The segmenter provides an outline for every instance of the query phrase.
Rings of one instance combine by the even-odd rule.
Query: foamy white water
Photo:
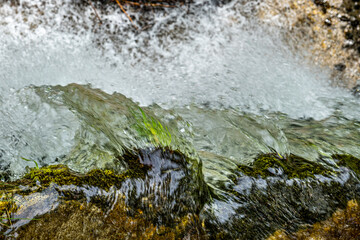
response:
[[[329,73],[324,69],[312,67],[292,54],[277,36],[276,29],[271,36],[240,13],[247,9],[244,5],[236,2],[224,7],[204,7],[195,14],[185,14],[185,9],[174,9],[152,14],[155,24],[150,30],[137,33],[131,31],[132,26],[125,17],[117,8],[101,11],[101,16],[106,22],[107,27],[98,27],[91,6],[75,7],[73,1],[20,1],[21,6],[12,6],[8,3],[3,3],[0,9],[1,21],[0,59],[2,64],[0,71],[2,92],[7,92],[9,88],[18,89],[30,85],[50,85],[76,83],[84,84],[91,83],[93,87],[100,88],[109,93],[117,91],[144,105],[156,103],[166,107],[181,106],[193,103],[225,108],[229,107],[257,113],[261,110],[282,112],[296,118],[309,117],[320,119],[330,116],[338,99],[351,98],[345,90],[335,89],[329,86]],[[100,47],[97,42],[103,42]]]

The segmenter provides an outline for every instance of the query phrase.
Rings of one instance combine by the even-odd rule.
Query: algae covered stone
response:
[[[5,204],[5,196],[0,210],[4,217],[1,222],[0,231],[5,236],[10,238],[16,235],[20,235],[25,239],[29,238],[44,239],[48,236],[63,238],[72,237],[78,234],[79,228],[88,229],[80,235],[80,239],[85,239],[85,237],[105,239],[108,233],[116,239],[128,238],[133,239],[166,239],[181,238],[192,235],[196,236],[204,234],[200,213],[205,203],[209,201],[209,192],[201,171],[201,165],[197,168],[190,168],[193,164],[188,158],[179,152],[164,148],[166,149],[149,149],[135,150],[118,157],[118,161],[125,166],[126,170],[120,173],[104,169],[94,169],[85,174],[74,171],[63,165],[53,165],[40,168],[33,168],[21,179],[0,186],[1,193],[8,193],[14,196],[14,205]],[[33,230],[43,226],[47,230],[43,233]]]
[[[255,177],[260,176],[263,178],[270,176],[283,176],[285,175],[289,178],[301,178],[314,177],[315,174],[324,175],[330,174],[332,172],[324,166],[318,163],[313,162],[292,154],[288,156],[282,156],[277,153],[266,154],[260,155],[256,158],[250,166],[240,165],[238,169],[246,175]]]
[[[325,160],[321,159],[316,163],[294,155],[283,156],[276,153],[258,155],[250,165],[239,165],[238,171],[232,179],[234,185],[228,185],[225,197],[231,203],[223,207],[224,203],[218,202],[213,203],[215,209],[230,208],[236,213],[226,215],[228,219],[220,221],[220,213],[206,212],[206,224],[211,230],[211,235],[223,239],[264,239],[279,229],[283,229],[288,232],[295,232],[302,226],[318,222],[330,217],[337,208],[344,208],[350,199],[360,199],[360,181],[357,174],[353,174],[353,169],[346,167],[336,169],[336,164],[331,166],[326,164]]]
[[[332,158],[337,160],[338,162],[336,163],[340,166],[345,166],[349,168],[355,172],[356,174],[360,175],[360,160],[357,158],[351,155],[343,154],[335,154],[337,155],[333,155]]]
[[[333,213],[331,217],[324,221],[316,223],[310,227],[300,230],[294,233],[288,233],[283,230],[278,230],[266,240],[287,240],[300,239],[298,240],[307,239],[316,239],[339,240],[345,240],[360,239],[360,208],[357,200],[350,200],[347,204],[346,208],[342,210],[340,209]]]

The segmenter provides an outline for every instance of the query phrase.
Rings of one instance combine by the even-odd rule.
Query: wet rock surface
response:
[[[325,161],[312,162],[294,155],[282,156],[278,153],[259,155],[250,166],[240,165],[228,185],[223,187],[223,191],[215,193],[204,181],[201,168],[189,168],[188,159],[179,152],[166,149],[145,149],[126,153],[118,160],[129,166],[123,173],[117,174],[110,170],[95,169],[85,174],[75,172],[63,165],[55,165],[32,169],[22,178],[14,182],[3,182],[1,189],[0,213],[1,217],[1,232],[6,239],[64,239],[68,238],[87,239],[264,239],[280,229],[293,234],[301,228],[328,218],[339,208],[345,208],[348,201],[360,199],[359,160],[351,155],[333,155],[333,165],[327,165]]]
[[[187,159],[180,153],[164,149],[134,151],[123,156],[118,161],[125,161],[128,166],[128,170],[121,174],[116,174],[110,170],[93,170],[86,174],[77,173],[62,165],[55,165],[31,170],[21,179],[15,182],[4,183],[1,187],[1,214],[2,218],[1,233],[7,238],[17,237],[23,239],[72,238],[87,239],[108,239],[109,233],[111,239],[121,239],[125,237],[132,239],[154,239],[165,239],[182,238],[186,235],[198,235],[202,230],[201,223],[198,216],[205,202],[209,201],[208,189],[204,183],[202,173],[188,168]],[[45,231],[36,231],[40,228],[45,228]]]
[[[360,53],[359,2],[351,0],[283,0],[277,0],[275,1],[265,1],[259,12],[260,19],[271,25],[276,25],[284,29],[284,37],[294,48],[303,52],[309,52],[308,56],[313,62],[331,69],[334,80],[334,84],[344,86],[350,88],[354,87],[358,82],[360,66]]]
[[[59,206],[54,212],[44,215],[41,219],[32,221],[29,225],[25,226],[18,230],[17,239],[69,239],[73,238],[78,239],[180,239],[184,238],[191,239],[202,239],[201,236],[203,233],[199,220],[190,215],[178,219],[174,219],[173,228],[155,225],[145,219],[144,215],[140,210],[137,214],[130,216],[127,213],[127,209],[122,199],[117,202],[111,211],[105,212],[94,204],[79,203],[78,201],[69,201]],[[38,229],[44,229],[41,231]]]
[[[268,161],[271,155],[259,156],[254,163],[258,167],[248,167],[240,166],[238,176],[233,180],[234,184],[228,191],[227,199],[231,199],[231,205],[235,213],[224,222],[213,216],[207,216],[207,225],[212,231],[212,235],[219,239],[265,239],[279,228],[291,233],[296,231],[300,228],[312,224],[330,217],[337,208],[345,208],[348,201],[352,199],[360,199],[360,183],[358,175],[347,167],[340,167],[331,172],[329,166],[318,167],[318,169],[328,169],[327,172],[317,170],[309,161],[298,159],[290,173],[285,157],[280,165],[278,155],[272,155],[274,161]],[[333,158],[340,165],[353,162],[354,158],[347,156],[338,155]],[[259,162],[263,162],[261,171]],[[277,164],[269,164],[269,162],[277,162]],[[292,159],[296,159],[295,155],[291,157]],[[359,170],[355,165],[353,169]]]
[[[277,240],[308,239],[315,239],[344,240],[359,239],[360,235],[360,211],[358,201],[352,200],[347,203],[346,209],[342,210],[337,210],[330,218],[325,221],[317,223],[305,229],[303,229],[295,233],[286,233],[285,231],[281,230],[276,231],[273,235],[268,238],[268,240]]]
[[[360,97],[360,85],[356,85],[352,90],[353,95],[357,97]]]
[[[144,181],[131,180],[125,181],[120,191],[125,193],[127,197],[127,203],[134,209],[141,209],[149,219],[155,222],[162,223],[171,223],[174,217],[180,216],[184,216],[189,213],[194,213],[199,214],[204,204],[209,201],[209,191],[207,185],[205,184],[201,169],[192,169],[188,168],[186,158],[182,155],[176,152],[159,149],[152,151],[141,151],[139,155],[141,163],[150,168],[145,177]]]

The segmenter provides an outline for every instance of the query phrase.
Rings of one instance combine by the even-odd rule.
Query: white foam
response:
[[[329,74],[311,67],[295,58],[278,38],[270,36],[242,15],[246,7],[235,2],[222,8],[206,7],[186,15],[185,9],[160,11],[152,16],[155,23],[151,30],[139,33],[129,30],[133,27],[118,8],[103,10],[99,10],[101,17],[110,30],[98,29],[92,8],[88,5],[82,8],[74,7],[72,1],[37,1],[23,0],[18,7],[2,4],[0,11],[1,20],[0,59],[2,66],[0,70],[1,87],[5,92],[10,88],[18,89],[30,84],[41,85],[48,84],[89,83],[108,92],[120,92],[145,106],[155,102],[165,107],[193,104],[207,104],[213,107],[237,108],[241,110],[258,113],[262,110],[284,112],[295,118],[306,117],[321,119],[331,115],[334,111],[333,106],[338,98],[347,97],[346,92],[328,86]],[[102,42],[102,47],[98,46],[97,42]],[[97,29],[99,34],[92,33]],[[135,19],[140,17],[134,13]]]

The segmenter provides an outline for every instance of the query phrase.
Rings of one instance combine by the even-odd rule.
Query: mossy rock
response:
[[[255,164],[246,168],[247,174],[239,176],[234,180],[234,185],[229,189],[228,193],[234,203],[238,203],[234,213],[227,222],[223,223],[220,222],[208,212],[209,216],[206,223],[210,227],[212,236],[219,235],[219,239],[253,239],[257,240],[264,239],[278,229],[283,229],[288,232],[297,232],[302,226],[316,223],[325,219],[329,218],[334,211],[339,208],[344,208],[349,200],[354,199],[359,200],[360,188],[358,176],[339,169],[339,171],[334,170],[334,174],[326,169],[322,173],[314,167],[315,171],[308,170],[313,165],[304,165],[308,166],[305,171],[301,171],[290,168],[282,162],[278,163],[281,159],[277,159],[257,165]],[[288,169],[292,171],[296,171],[296,175],[287,174],[285,169],[281,175],[273,174],[272,170],[267,173],[267,168],[275,166]],[[311,177],[315,173],[324,175],[329,174],[329,176],[319,177]],[[265,168],[262,173],[260,167]],[[273,178],[267,176],[275,176],[280,176]],[[295,178],[289,179],[291,176],[295,176]],[[305,180],[300,178],[305,176]],[[267,158],[263,156],[261,159]]]
[[[337,210],[331,217],[324,221],[315,223],[315,224],[308,228],[299,230],[295,233],[290,234],[283,230],[278,230],[266,240],[280,240],[303,239],[327,239],[331,240],[344,239],[360,239],[360,208],[357,200],[350,200],[347,204],[346,209],[342,210]]]
[[[242,165],[238,167],[238,170],[246,175],[254,177],[260,176],[264,178],[271,176],[283,176],[285,175],[289,178],[298,178],[303,179],[309,177],[313,177],[317,174],[322,175],[332,174],[332,171],[328,169],[323,165],[310,161],[298,156],[291,154],[288,156],[284,157],[279,154],[275,153],[270,153],[268,154],[259,155],[250,166]]]
[[[287,232],[296,232],[303,226],[322,221],[328,218],[339,208],[344,208],[349,200],[354,199],[360,201],[360,187],[359,183],[360,163],[359,159],[350,155],[333,155],[332,157],[337,165],[346,167],[348,169],[336,168],[336,164],[330,165],[320,158],[316,163],[294,155],[282,156],[276,153],[258,155],[251,165],[246,166],[242,165],[238,167],[239,175],[233,179],[234,186],[229,189],[228,193],[236,202],[241,203],[235,210],[236,214],[232,216],[230,220],[224,224],[219,222],[215,219],[208,218],[207,224],[216,230],[210,233],[215,236],[219,234],[219,239],[264,239],[278,229],[282,229]],[[356,174],[348,174],[349,170]]]
[[[338,161],[337,164],[340,166],[344,166],[349,168],[353,171],[358,175],[360,175],[360,159],[357,158],[351,155],[345,154],[337,154],[332,156],[332,158]]]
[[[131,172],[126,172],[123,174],[116,175],[113,171],[109,170],[101,170],[99,169],[93,170],[86,174],[81,174],[71,171],[67,166],[61,165],[53,165],[51,166],[43,167],[39,169],[31,169],[30,172],[25,175],[23,180],[30,180],[39,181],[42,187],[47,188],[51,183],[55,183],[59,185],[71,185],[82,186],[86,185],[98,187],[102,189],[107,190],[114,185],[119,186],[126,178],[131,177]]]
[[[59,185],[68,185],[85,186],[85,185],[98,187],[107,191],[112,186],[116,186],[120,187],[122,182],[128,178],[143,178],[150,167],[140,163],[140,161],[137,155],[133,153],[127,152],[121,157],[126,162],[128,166],[126,171],[120,174],[116,174],[113,170],[99,169],[90,170],[87,174],[81,174],[73,171],[64,165],[52,165],[40,168],[33,168],[20,180],[10,185],[20,185],[18,184],[28,185],[30,181],[38,181],[41,185],[42,189],[48,187],[51,183],[55,183]]]
[[[16,233],[19,239],[113,239],[193,239],[204,239],[205,231],[196,215],[189,215],[175,219],[174,223],[175,227],[170,228],[163,225],[157,226],[145,219],[143,211],[139,210],[136,214],[129,216],[125,203],[123,198],[119,197],[113,208],[109,212],[105,212],[100,208],[92,204],[80,203],[77,201],[67,201],[62,203],[56,210],[46,214],[27,224],[18,229]]]
[[[83,209],[87,208],[86,204],[90,204],[92,209],[97,209],[93,217],[99,219],[99,223],[88,229],[94,229],[100,234],[84,233],[83,238],[95,236],[104,239],[176,239],[188,236],[190,230],[195,223],[197,229],[200,225],[199,215],[205,203],[209,201],[208,190],[201,171],[202,167],[191,168],[196,164],[179,152],[168,149],[159,148],[157,149],[145,149],[126,153],[117,160],[128,170],[120,173],[105,169],[94,169],[85,174],[73,171],[64,165],[53,165],[40,168],[32,168],[22,179],[4,184],[0,188],[0,194],[9,193],[9,196],[0,203],[0,213],[11,213],[9,219],[3,218],[5,224],[10,222],[9,226],[0,227],[0,233],[6,233],[8,237],[17,231],[18,226],[27,227],[28,221],[15,219],[41,219],[36,221],[31,221],[30,225],[36,227],[32,230],[26,229],[23,236],[32,236],[36,239],[46,239],[46,235],[53,236],[52,230],[43,235],[37,235],[36,231],[42,224],[43,228],[70,232],[57,235],[62,239],[67,236],[76,236],[77,232],[75,224],[82,224],[89,219],[77,208]],[[115,203],[121,195],[122,201],[120,209],[121,213],[113,211]],[[105,230],[103,224],[112,213],[116,219],[111,219]],[[129,225],[118,230],[112,230],[113,223],[119,221],[114,227]],[[112,238],[105,238],[103,231],[107,230]],[[18,225],[12,228],[11,221]],[[57,214],[62,214],[63,217],[58,218]],[[132,224],[140,226],[131,228]],[[67,223],[60,226],[63,220]],[[199,234],[198,229],[193,234]],[[75,218],[68,221],[67,218]],[[93,214],[92,210],[88,214]]]

